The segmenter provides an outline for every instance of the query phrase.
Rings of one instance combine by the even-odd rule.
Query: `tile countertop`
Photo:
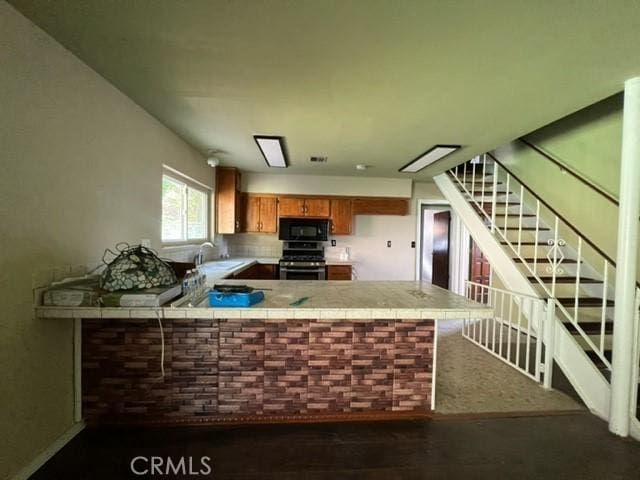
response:
[[[236,284],[246,284],[255,288],[265,288],[265,300],[250,308],[210,308],[207,300],[195,308],[174,308],[168,307],[152,308],[142,307],[134,308],[40,307],[36,309],[39,317],[50,318],[156,318],[160,316],[167,318],[247,318],[354,319],[404,319],[487,318],[493,315],[492,309],[435,286],[411,281],[332,281],[222,280],[221,283]],[[309,298],[301,304],[294,307],[290,304],[304,297]]]

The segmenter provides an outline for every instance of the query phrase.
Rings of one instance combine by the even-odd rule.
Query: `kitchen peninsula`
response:
[[[486,307],[434,286],[415,282],[317,281],[254,281],[222,280],[231,284],[247,283],[254,288],[265,288],[265,300],[251,308],[210,308],[206,303],[195,308],[65,308],[39,307],[38,312],[44,318],[82,318],[82,414],[86,422],[153,424],[240,423],[410,418],[429,416],[435,405],[436,324],[447,319],[488,317],[493,313]]]

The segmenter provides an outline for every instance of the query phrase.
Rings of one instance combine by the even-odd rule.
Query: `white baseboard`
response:
[[[59,437],[43,451],[32,460],[29,464],[24,467],[13,476],[11,480],[26,480],[33,474],[79,433],[84,429],[85,423],[82,421],[76,423]]]

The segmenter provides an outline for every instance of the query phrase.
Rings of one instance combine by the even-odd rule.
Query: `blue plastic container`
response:
[[[249,307],[264,300],[264,293],[261,291],[256,291],[249,293],[225,293],[213,290],[208,293],[210,307]]]

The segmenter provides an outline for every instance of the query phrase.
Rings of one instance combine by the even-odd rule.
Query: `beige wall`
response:
[[[351,258],[356,262],[355,268],[358,279],[365,280],[413,280],[415,276],[415,261],[416,249],[411,248],[411,242],[416,240],[417,204],[418,200],[444,199],[434,182],[415,182],[410,190],[411,200],[410,214],[406,216],[393,216],[359,215],[354,218],[354,231],[352,236],[336,236],[337,247],[350,247]],[[255,251],[257,255],[271,256],[280,249],[281,242],[277,240],[277,235],[253,234],[241,234],[226,237],[231,253],[245,255]],[[278,178],[279,193],[307,193],[299,189],[301,185],[312,181],[315,177],[284,175]],[[367,189],[367,179],[355,178],[353,189],[345,185],[339,194],[352,195],[359,189],[371,192],[379,192],[375,188],[380,185],[380,179],[369,179],[370,184]],[[313,192],[317,194],[336,194],[326,183],[326,188]],[[272,185],[266,184],[261,193],[272,192]],[[391,249],[386,246],[388,239],[393,243]]]
[[[321,195],[383,196],[394,197],[410,197],[412,192],[412,182],[410,178],[402,179],[394,178],[330,176],[314,175],[297,175],[267,174],[243,172],[242,177],[242,190],[246,192],[255,193],[300,194]]]
[[[68,321],[34,320],[32,316],[32,273],[37,270],[96,262],[104,249],[120,241],[138,242],[143,238],[151,238],[154,246],[159,246],[161,214],[161,164],[166,163],[207,185],[213,185],[213,173],[201,156],[112,86],[4,2],[0,0],[0,138],[0,179],[2,228],[0,232],[0,302],[4,308],[0,328],[0,433],[0,478],[7,478],[23,467],[73,424],[72,323]]]

